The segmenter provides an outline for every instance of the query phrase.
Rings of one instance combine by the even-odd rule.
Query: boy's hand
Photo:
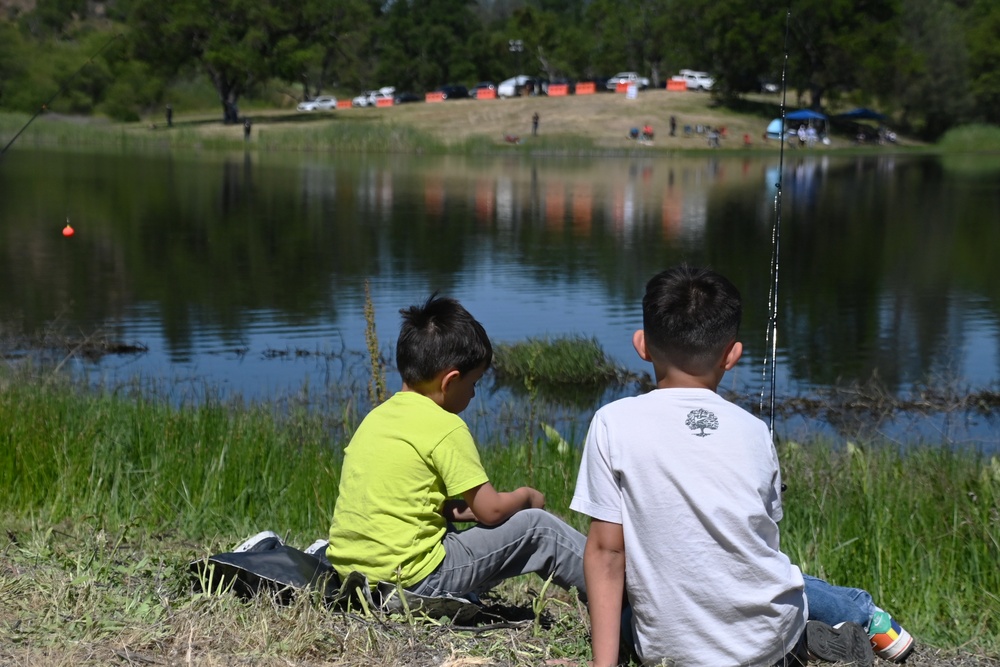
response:
[[[478,521],[475,515],[469,507],[466,501],[454,499],[452,500],[446,500],[442,508],[442,514],[448,522],[474,522]]]
[[[545,496],[539,491],[530,487],[521,487],[528,495],[528,508],[544,509],[545,505]]]

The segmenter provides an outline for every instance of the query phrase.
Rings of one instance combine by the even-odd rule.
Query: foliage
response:
[[[744,0],[548,0],[531,3],[487,3],[470,0],[405,0],[383,4],[369,0],[227,0],[220,2],[205,0],[122,0],[108,5],[77,0],[38,0],[32,9],[0,23],[0,108],[31,112],[67,84],[53,108],[72,113],[104,113],[118,119],[134,119],[163,104],[172,84],[199,76],[210,80],[227,121],[238,120],[240,100],[261,95],[264,85],[277,77],[297,100],[337,88],[353,91],[390,85],[420,93],[449,82],[470,85],[480,80],[500,81],[520,72],[549,78],[600,79],[620,70],[637,70],[660,85],[680,68],[706,69],[716,78],[715,98],[733,107],[748,93],[757,92],[763,79],[777,80],[788,52],[788,85],[798,105],[872,105],[891,115],[894,126],[932,140],[951,127],[971,122],[1000,123],[1000,6],[992,0],[802,0],[788,9],[787,3]],[[101,39],[125,30],[130,38],[74,76]],[[515,39],[523,48],[509,48]]]

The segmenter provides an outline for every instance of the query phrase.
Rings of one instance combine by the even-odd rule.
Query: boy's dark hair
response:
[[[681,265],[661,272],[648,281],[643,301],[643,322],[645,341],[648,353],[692,374],[703,374],[719,362],[728,345],[736,339],[741,321],[742,309],[740,293],[730,281],[712,270]]]
[[[436,291],[425,303],[400,310],[403,319],[396,350],[397,366],[404,382],[411,387],[431,379],[443,370],[455,368],[463,375],[474,369],[491,365],[493,352],[491,344],[483,326],[455,299],[437,296]]]

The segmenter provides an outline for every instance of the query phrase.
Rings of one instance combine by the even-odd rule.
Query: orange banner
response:
[[[550,97],[555,96],[567,96],[569,93],[569,86],[566,84],[550,84],[548,87],[548,93],[547,93]]]
[[[337,109],[348,109],[352,108],[352,102],[349,100],[338,100],[336,106]]]
[[[376,107],[389,107],[393,106],[394,102],[393,98],[380,98],[376,100]]]
[[[576,95],[593,94],[596,92],[596,85],[592,82],[587,82],[585,83],[578,83],[576,86],[575,93]]]
[[[476,94],[476,100],[496,100],[496,91],[493,89],[480,89]]]
[[[430,92],[425,94],[425,101],[429,103],[434,102],[444,102],[444,94],[440,92]]]
[[[687,89],[686,81],[680,80],[671,79],[667,81],[666,88],[667,91],[677,91],[679,92],[688,90]]]

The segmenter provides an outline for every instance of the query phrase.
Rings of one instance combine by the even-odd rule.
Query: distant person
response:
[[[716,148],[720,147],[720,133],[716,128],[712,127],[707,127],[708,133],[708,146],[711,147]]]
[[[482,592],[511,577],[533,572],[565,589],[576,588],[582,601],[586,601],[583,561],[584,536],[545,509],[544,494],[529,486],[501,493],[491,483],[471,433],[459,414],[469,406],[477,383],[492,363],[492,346],[482,325],[457,301],[432,295],[425,303],[401,310],[403,320],[396,347],[396,364],[402,378],[402,389],[367,414],[345,448],[326,556],[342,580],[355,571],[365,574],[371,584],[387,580],[418,595],[462,597]],[[450,522],[477,522],[475,526],[459,531],[450,526]]]
[[[640,135],[640,131],[638,127],[633,127],[629,129],[628,138],[636,141]]]
[[[250,119],[246,118],[244,121],[243,126],[244,137],[245,141],[249,141],[251,133],[252,124]]]
[[[648,123],[643,126],[642,132],[642,136],[645,141],[652,141],[654,137],[654,132],[652,126]]]
[[[648,281],[643,299],[642,327],[631,338],[639,357],[652,364],[657,388],[644,395],[617,400],[597,410],[589,429],[571,508],[592,518],[583,559],[592,629],[593,667],[619,665],[621,639],[632,640],[640,663],[687,666],[805,666],[808,656],[831,662],[851,662],[856,667],[873,665],[873,653],[890,662],[904,662],[915,646],[911,636],[863,590],[839,587],[803,574],[780,548],[779,522],[783,516],[780,467],[768,425],[716,393],[722,378],[740,359],[743,349],[738,337],[742,313],[741,293],[726,279],[713,271],[682,266],[663,271]]]
[[[669,125],[670,129],[669,132],[670,136],[676,136],[677,121],[675,116],[671,115],[669,121]]]
[[[537,136],[538,127],[540,119],[539,113],[535,112],[532,117],[532,135]]]
[[[173,110],[171,105],[167,103],[166,108],[166,119],[168,127],[172,127]]]

